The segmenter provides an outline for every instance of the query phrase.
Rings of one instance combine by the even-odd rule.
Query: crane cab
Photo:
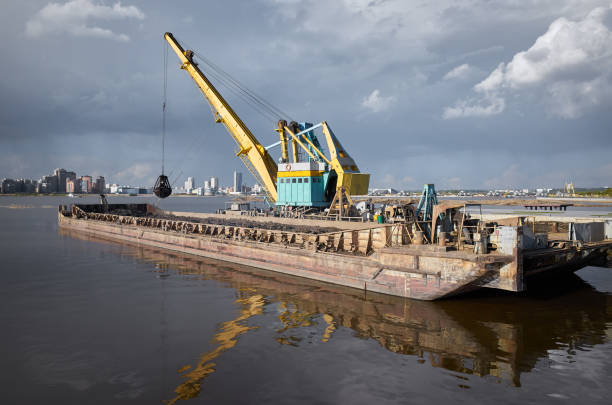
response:
[[[277,183],[278,199],[276,205],[295,206],[328,207],[329,201],[325,191],[330,177],[330,173],[324,163],[313,161],[308,162],[290,163],[282,163],[278,164]]]

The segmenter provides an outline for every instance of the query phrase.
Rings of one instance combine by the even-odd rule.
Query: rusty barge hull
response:
[[[100,237],[230,262],[354,288],[402,297],[424,300],[434,300],[482,288],[495,288],[512,291],[524,290],[523,258],[518,248],[511,254],[479,254],[463,251],[452,251],[429,245],[402,245],[402,239],[395,236],[393,226],[371,226],[321,233],[287,232],[282,230],[201,223],[181,220],[129,215],[116,215],[84,211],[74,205],[71,210],[61,206],[58,215],[59,227],[87,233]],[[139,209],[146,212],[157,211],[155,207],[143,204]]]

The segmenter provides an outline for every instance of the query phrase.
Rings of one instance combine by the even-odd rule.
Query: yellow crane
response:
[[[192,78],[211,106],[217,123],[222,123],[239,146],[236,156],[240,157],[259,183],[266,191],[269,201],[283,205],[323,207],[336,200],[334,196],[367,194],[369,183],[369,174],[360,173],[356,163],[345,150],[325,121],[313,126],[309,124],[300,125],[294,122],[289,124],[280,118],[276,131],[280,134],[281,154],[280,164],[277,164],[266,148],[257,139],[200,69],[194,59],[194,52],[183,48],[171,33],[166,32],[164,38],[180,59],[181,66]],[[324,135],[330,156],[325,156],[312,133],[319,126]],[[310,159],[306,162],[299,162],[298,146],[306,152]],[[291,138],[293,163],[289,162],[288,149],[288,138]],[[279,189],[283,190],[279,199]]]
[[[273,202],[277,201],[276,181],[277,164],[265,148],[259,142],[234,111],[208,79],[201,71],[193,60],[193,52],[189,50],[184,50],[171,33],[167,32],[164,37],[181,61],[181,68],[186,70],[199,88],[214,110],[216,122],[224,124],[238,145],[239,149],[237,156],[243,158],[250,170],[249,162],[257,172],[252,174],[261,182]],[[248,158],[248,163],[244,158]]]

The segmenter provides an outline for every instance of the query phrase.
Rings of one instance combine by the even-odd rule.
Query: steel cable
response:
[[[291,121],[295,121],[291,116],[262,97],[258,95],[213,62],[196,51],[185,42],[181,40],[181,42],[185,44],[187,48],[190,48],[198,60],[208,67],[203,69],[208,73],[214,73],[213,74],[217,80],[223,77],[223,82],[228,89],[232,88],[244,95],[244,97],[241,97],[246,103],[267,118],[272,120],[273,122],[283,118]],[[269,114],[263,114],[261,109],[263,109]],[[255,108],[256,104],[260,108]]]

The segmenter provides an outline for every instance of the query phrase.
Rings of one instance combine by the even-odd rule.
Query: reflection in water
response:
[[[234,320],[221,324],[215,337],[218,347],[200,358],[195,367],[185,366],[178,371],[187,380],[176,389],[177,396],[170,402],[198,396],[204,378],[215,370],[212,360],[236,345],[238,336],[254,328],[245,322],[254,316],[263,314],[266,306],[276,306],[281,327],[276,330],[275,340],[283,345],[300,346],[306,334],[312,336],[318,332],[318,325],[325,326],[319,341],[327,342],[333,339],[334,331],[341,327],[350,328],[358,338],[375,340],[384,348],[395,353],[416,356],[418,361],[467,375],[488,376],[519,386],[521,373],[528,373],[534,368],[538,360],[549,357],[549,351],[566,351],[569,358],[575,350],[606,342],[612,320],[612,296],[595,290],[577,276],[552,291],[549,285],[546,294],[532,293],[519,295],[501,294],[436,302],[417,301],[356,290],[227,263],[188,256],[150,248],[116,244],[119,254],[173,268],[180,274],[219,281],[239,291],[239,316]],[[63,230],[74,237],[91,238],[78,233]]]
[[[329,341],[330,338],[332,334],[336,329],[336,325],[333,316],[328,314],[323,314],[323,318],[328,325],[326,328],[321,341],[325,342]]]
[[[280,334],[295,328],[308,327],[312,325],[312,317],[316,314],[298,311],[294,306],[283,301],[280,301],[279,308],[282,312],[277,316],[283,325],[283,327],[275,331]],[[282,344],[297,346],[297,342],[299,342],[303,339],[293,335],[285,336],[276,337],[276,341]]]
[[[216,358],[225,351],[232,348],[236,345],[238,336],[256,328],[257,327],[247,325],[246,321],[253,316],[261,314],[263,308],[266,303],[263,296],[259,294],[253,289],[247,288],[241,288],[239,291],[239,298],[235,301],[240,307],[240,314],[236,319],[222,323],[214,337],[215,341],[218,345],[215,349],[202,355],[195,367],[188,365],[181,367],[178,371],[187,380],[175,389],[177,396],[168,402],[172,404],[180,400],[194,398],[200,394],[202,381],[210,374],[214,372],[216,364],[212,360]]]

